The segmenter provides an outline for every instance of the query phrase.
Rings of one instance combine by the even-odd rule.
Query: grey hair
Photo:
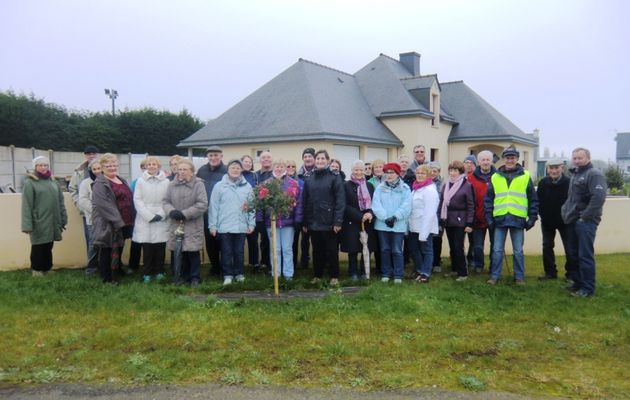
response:
[[[477,154],[477,161],[480,157],[485,156],[491,157],[490,158],[492,161],[494,157],[494,156],[492,152],[488,150],[483,150]]]
[[[360,168],[365,168],[365,164],[363,160],[358,159],[354,161],[351,166],[352,169],[358,166],[362,167]]]

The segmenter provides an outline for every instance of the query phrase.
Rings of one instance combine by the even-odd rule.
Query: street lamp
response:
[[[106,95],[111,99],[112,103],[112,115],[115,116],[115,100],[118,96],[118,94],[117,90],[111,89],[104,89]]]

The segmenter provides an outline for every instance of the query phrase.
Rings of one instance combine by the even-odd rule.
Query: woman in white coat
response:
[[[138,179],[134,193],[134,203],[137,214],[135,220],[134,231],[132,240],[142,244],[143,260],[145,270],[143,282],[148,283],[153,279],[160,281],[164,279],[164,264],[166,243],[169,237],[167,217],[162,205],[170,182],[165,173],[160,170],[161,166],[160,160],[156,157],[146,157],[146,168],[141,177]]]
[[[439,195],[430,175],[430,167],[424,164],[417,167],[415,172],[416,178],[412,185],[412,208],[411,215],[409,219],[409,237],[410,253],[414,263],[415,269],[418,274],[417,281],[423,283],[428,283],[432,272],[433,256],[433,235],[437,234],[439,228],[438,224],[437,211],[439,204]]]

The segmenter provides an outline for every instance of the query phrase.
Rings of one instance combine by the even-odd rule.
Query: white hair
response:
[[[477,160],[479,160],[479,158],[486,156],[493,160],[494,156],[492,152],[488,150],[483,150],[477,154]]]
[[[365,164],[363,160],[358,159],[353,162],[351,166],[352,169],[356,167],[360,167],[364,169],[365,168]]]

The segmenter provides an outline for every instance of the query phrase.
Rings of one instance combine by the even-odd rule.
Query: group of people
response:
[[[428,284],[434,272],[441,272],[440,262],[443,233],[448,239],[453,277],[458,281],[466,281],[470,270],[481,274],[485,269],[484,242],[488,235],[491,249],[488,284],[495,285],[501,279],[506,236],[510,234],[513,250],[514,282],[519,285],[525,284],[524,231],[533,228],[540,214],[543,238],[544,281],[558,277],[554,251],[555,232],[560,232],[566,255],[565,276],[573,293],[585,297],[595,294],[595,266],[593,245],[606,194],[606,182],[603,174],[592,166],[588,149],[574,149],[571,180],[564,175],[562,159],[547,162],[547,176],[535,187],[528,171],[518,162],[520,154],[512,145],[501,153],[503,164],[498,170],[493,166],[498,157],[486,150],[449,164],[446,182],[441,182],[439,162],[426,162],[424,145],[414,146],[413,162],[403,154],[396,162],[372,161],[369,165],[358,159],[350,166],[347,180],[339,160],[332,159],[326,150],[304,149],[300,169],[294,161],[274,159],[268,150],[259,154],[260,169],[254,172],[250,155],[224,163],[222,148],[213,145],[206,151],[208,162],[196,171],[192,161],[173,155],[165,172],[158,157],[147,157],[142,163],[143,175],[129,185],[118,173],[118,159],[112,154],[101,155],[93,145],[85,148],[86,161],[76,169],[68,188],[83,217],[87,247],[87,273],[99,273],[103,281],[116,283],[113,270],[124,270],[120,257],[126,239],[132,239],[132,253],[143,253],[144,282],[165,280],[164,265],[167,247],[182,263],[175,280],[197,286],[202,278],[200,252],[204,244],[209,257],[211,274],[222,275],[224,285],[245,281],[245,242],[251,267],[263,271],[277,260],[277,271],[285,280],[292,280],[296,266],[307,267],[312,253],[313,284],[328,276],[330,285],[339,285],[339,250],[348,254],[348,275],[354,280],[366,277],[362,259],[366,248],[375,255],[376,267],[382,282],[402,283],[407,259],[413,262],[416,281]],[[52,243],[60,239],[68,219],[59,187],[51,179],[48,159],[42,156],[33,160],[33,173],[28,176],[23,189],[22,230],[32,236],[31,263],[34,275],[42,275],[52,267]],[[250,209],[254,186],[277,179],[283,192],[293,198],[291,210],[275,220],[277,231],[276,249],[270,249],[271,217],[266,211]],[[466,238],[469,242],[468,255],[464,250]]]

